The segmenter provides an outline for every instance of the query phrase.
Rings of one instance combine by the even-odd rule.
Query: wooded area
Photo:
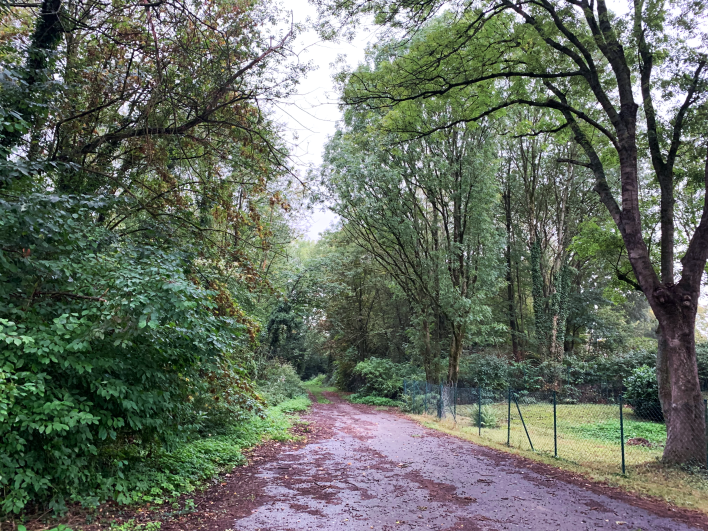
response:
[[[304,392],[299,381],[322,375],[340,389],[391,400],[400,397],[404,378],[454,386],[505,389],[518,384],[518,374],[542,391],[560,390],[576,371],[612,383],[646,373],[667,424],[663,463],[706,466],[706,414],[702,392],[708,383],[708,318],[701,294],[708,255],[708,4],[676,0],[665,4],[634,0],[624,13],[600,0],[471,1],[405,0],[318,0],[320,34],[332,40],[346,27],[372,22],[386,28],[358,67],[337,74],[343,118],[325,148],[322,165],[308,172],[294,163],[270,103],[292,96],[311,66],[300,62],[292,47],[302,26],[291,23],[291,15],[267,0],[153,1],[44,0],[36,3],[0,2],[0,493],[0,515],[45,507],[61,512],[71,503],[146,502],[157,491],[180,492],[179,479],[157,479],[146,465],[217,433],[242,442],[283,423],[274,408]],[[294,221],[314,194],[340,217],[337,225],[315,242],[304,240]]]

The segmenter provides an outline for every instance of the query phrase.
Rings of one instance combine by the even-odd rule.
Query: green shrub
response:
[[[480,387],[498,390],[507,389],[509,385],[509,361],[492,354],[477,353],[473,353],[462,357],[460,364],[460,373],[458,383],[458,387]]]
[[[370,395],[388,398],[394,398],[399,395],[403,388],[402,367],[390,360],[372,357],[364,361],[360,362],[354,367],[353,374],[363,380],[364,384],[358,394],[364,396]]]
[[[401,406],[401,402],[397,400],[392,399],[378,396],[362,396],[358,394],[354,394],[349,397],[350,402],[356,403],[375,406],[385,406],[396,407]]]
[[[699,379],[704,390],[708,390],[708,343],[702,343],[697,345],[696,346],[696,353],[697,357],[698,373]]]
[[[417,394],[413,395],[409,394],[403,395],[401,399],[400,406],[402,411],[414,413],[424,413],[427,406],[427,411],[435,411],[437,408],[437,404],[439,400],[439,395],[435,393],[430,393],[426,394]]]
[[[616,354],[611,356],[601,357],[589,363],[587,368],[588,376],[597,380],[611,381],[618,380],[622,380],[630,377],[636,369],[645,366],[653,366],[656,361],[656,351],[648,349],[636,349]]]
[[[277,405],[275,408],[285,413],[289,413],[304,412],[308,410],[311,404],[310,400],[305,396],[300,396],[295,398],[287,400]]]
[[[176,445],[172,450],[158,449],[150,454],[134,446],[116,455],[113,459],[122,461],[120,472],[121,480],[115,485],[120,494],[116,499],[122,503],[161,503],[180,494],[190,492],[205,481],[246,462],[241,450],[254,446],[267,439],[283,441],[292,439],[289,429],[292,424],[291,412],[306,410],[310,402],[304,397],[298,397],[267,409],[263,416],[254,416],[230,427],[226,433],[196,439]]]
[[[351,347],[333,362],[333,373],[330,380],[339,390],[346,391],[351,391],[356,390],[356,377],[353,372],[358,362],[359,355],[355,348]]]
[[[120,524],[111,524],[111,531],[159,531],[161,528],[161,522],[157,521],[152,522],[148,522],[144,524],[139,524],[137,523],[132,519]]]
[[[202,285],[194,275],[190,258],[182,252],[136,240],[116,240],[115,234],[94,223],[96,213],[122,207],[113,200],[76,196],[36,194],[10,202],[0,198],[0,493],[0,514],[20,512],[31,501],[61,512],[67,500],[88,502],[121,497],[122,452],[133,446],[147,454],[178,445],[191,437],[211,419],[225,412],[232,423],[246,418],[261,405],[244,371],[234,361],[233,350],[245,344],[245,327],[219,310],[219,293]],[[12,249],[32,249],[27,258]]]
[[[269,405],[276,405],[287,400],[306,395],[306,390],[302,382],[294,368],[289,363],[273,362],[266,366],[261,377],[258,382],[258,388],[261,393]]]
[[[644,365],[634,370],[629,378],[624,381],[627,389],[624,395],[626,402],[631,405],[637,417],[658,422],[663,421],[663,415],[658,393],[658,387],[655,369],[647,365]]]
[[[324,387],[325,383],[326,375],[324,374],[320,374],[313,377],[305,382],[304,383],[305,387],[309,388],[314,387]]]
[[[482,405],[481,408],[481,427],[486,428],[493,428],[498,427],[499,423],[498,419],[494,411],[490,406]],[[473,426],[479,426],[480,422],[480,408],[476,405],[475,405],[470,416]]]

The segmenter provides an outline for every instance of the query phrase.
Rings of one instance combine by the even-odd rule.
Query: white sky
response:
[[[319,166],[326,141],[334,132],[336,123],[342,117],[338,107],[338,97],[332,77],[338,71],[342,69],[342,64],[334,66],[339,57],[343,57],[347,65],[354,67],[363,61],[366,46],[376,40],[375,28],[361,28],[352,42],[323,42],[314,30],[307,31],[298,38],[293,48],[299,55],[301,62],[313,62],[316,68],[303,79],[298,87],[298,93],[275,109],[277,119],[285,125],[285,138],[291,145],[291,151],[298,174],[303,178],[307,176],[308,168]],[[320,233],[336,222],[337,216],[326,208],[319,208],[301,222],[306,239],[318,239]],[[295,23],[316,20],[316,9],[305,0],[287,0],[284,5],[287,10],[292,10]]]
[[[334,64],[342,55],[349,66],[355,66],[363,61],[366,46],[377,39],[376,32],[382,29],[363,27],[351,42],[322,42],[314,31],[310,30],[299,37],[294,48],[300,55],[301,61],[314,63],[318,68],[310,73],[300,83],[298,93],[276,108],[276,115],[286,128],[286,140],[290,141],[294,161],[299,174],[305,178],[308,168],[319,166],[327,139],[334,133],[336,124],[341,117],[338,107],[338,96],[331,76],[343,66],[335,67]],[[337,221],[337,216],[324,206],[305,216],[301,223],[305,238],[315,240]],[[292,10],[295,22],[303,22],[316,19],[316,9],[305,0],[285,0],[287,9]],[[626,0],[611,0],[607,3],[615,13],[622,15],[627,13],[628,7]],[[701,305],[708,306],[708,296],[704,294]],[[704,333],[708,335],[708,315],[706,315]]]
[[[300,82],[298,93],[275,108],[277,120],[283,123],[286,132],[285,138],[291,145],[292,156],[298,173],[304,180],[310,167],[320,166],[324,146],[329,136],[334,134],[336,123],[342,117],[338,107],[338,96],[331,76],[342,68],[342,64],[335,66],[335,62],[342,57],[347,65],[354,67],[363,61],[366,46],[377,40],[377,32],[382,28],[362,27],[351,42],[323,42],[313,30],[305,32],[298,39],[293,48],[299,55],[301,62],[313,62],[317,67]],[[337,220],[337,216],[325,207],[321,207],[297,222],[307,239],[315,240]],[[285,10],[292,11],[295,23],[305,23],[316,19],[316,9],[306,0],[284,0]],[[609,5],[618,15],[627,12],[627,0],[609,0]]]

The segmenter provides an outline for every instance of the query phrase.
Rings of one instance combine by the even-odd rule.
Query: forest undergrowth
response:
[[[0,522],[0,530],[36,530],[54,528],[50,531],[71,531],[83,525],[99,524],[116,531],[157,531],[161,526],[160,518],[172,518],[198,510],[188,495],[211,487],[213,479],[247,463],[244,452],[267,441],[287,442],[298,439],[290,430],[298,422],[299,414],[307,411],[312,403],[306,396],[296,396],[266,409],[262,416],[255,416],[236,425],[228,426],[222,433],[210,434],[181,444],[169,451],[162,449],[150,455],[136,454],[127,459],[122,471],[125,486],[123,493],[129,501],[120,504],[73,505],[61,516],[44,513],[26,512],[18,518]],[[117,515],[136,510],[155,511],[155,522],[136,524],[130,520],[115,519]]]

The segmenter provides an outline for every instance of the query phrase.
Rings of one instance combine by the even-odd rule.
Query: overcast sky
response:
[[[291,146],[293,160],[300,176],[306,176],[308,166],[317,166],[321,163],[323,149],[328,137],[334,133],[336,124],[341,116],[337,105],[338,99],[332,77],[334,73],[342,68],[341,64],[335,67],[335,63],[341,55],[348,66],[355,66],[363,61],[366,45],[376,40],[375,28],[364,28],[358,32],[353,42],[332,43],[322,41],[314,31],[308,31],[299,37],[294,47],[302,62],[313,62],[316,66],[316,70],[312,71],[303,79],[298,87],[298,93],[276,108],[277,119],[285,125],[285,137]],[[336,216],[327,209],[320,209],[303,221],[302,226],[308,239],[317,239],[319,234],[336,221]],[[287,0],[285,4],[286,10],[292,10],[295,22],[304,22],[316,19],[316,9],[305,0]]]
[[[333,74],[342,68],[341,64],[334,66],[339,57],[344,57],[347,65],[354,67],[363,61],[366,46],[376,40],[381,28],[365,27],[358,31],[353,41],[334,43],[321,41],[315,31],[308,31],[299,37],[294,47],[302,62],[312,62],[318,67],[304,78],[298,88],[298,93],[276,108],[277,119],[285,125],[285,137],[291,145],[293,160],[299,174],[304,177],[309,166],[320,166],[323,149],[328,137],[334,133],[336,123],[341,117],[338,107],[338,97],[332,78]],[[317,239],[320,233],[330,227],[336,220],[336,215],[325,208],[317,210],[310,216],[302,220],[301,227],[308,239]],[[292,11],[295,22],[304,22],[316,20],[316,9],[305,0],[284,0],[285,9]],[[607,3],[619,15],[627,12],[627,2],[623,0],[611,0]]]

